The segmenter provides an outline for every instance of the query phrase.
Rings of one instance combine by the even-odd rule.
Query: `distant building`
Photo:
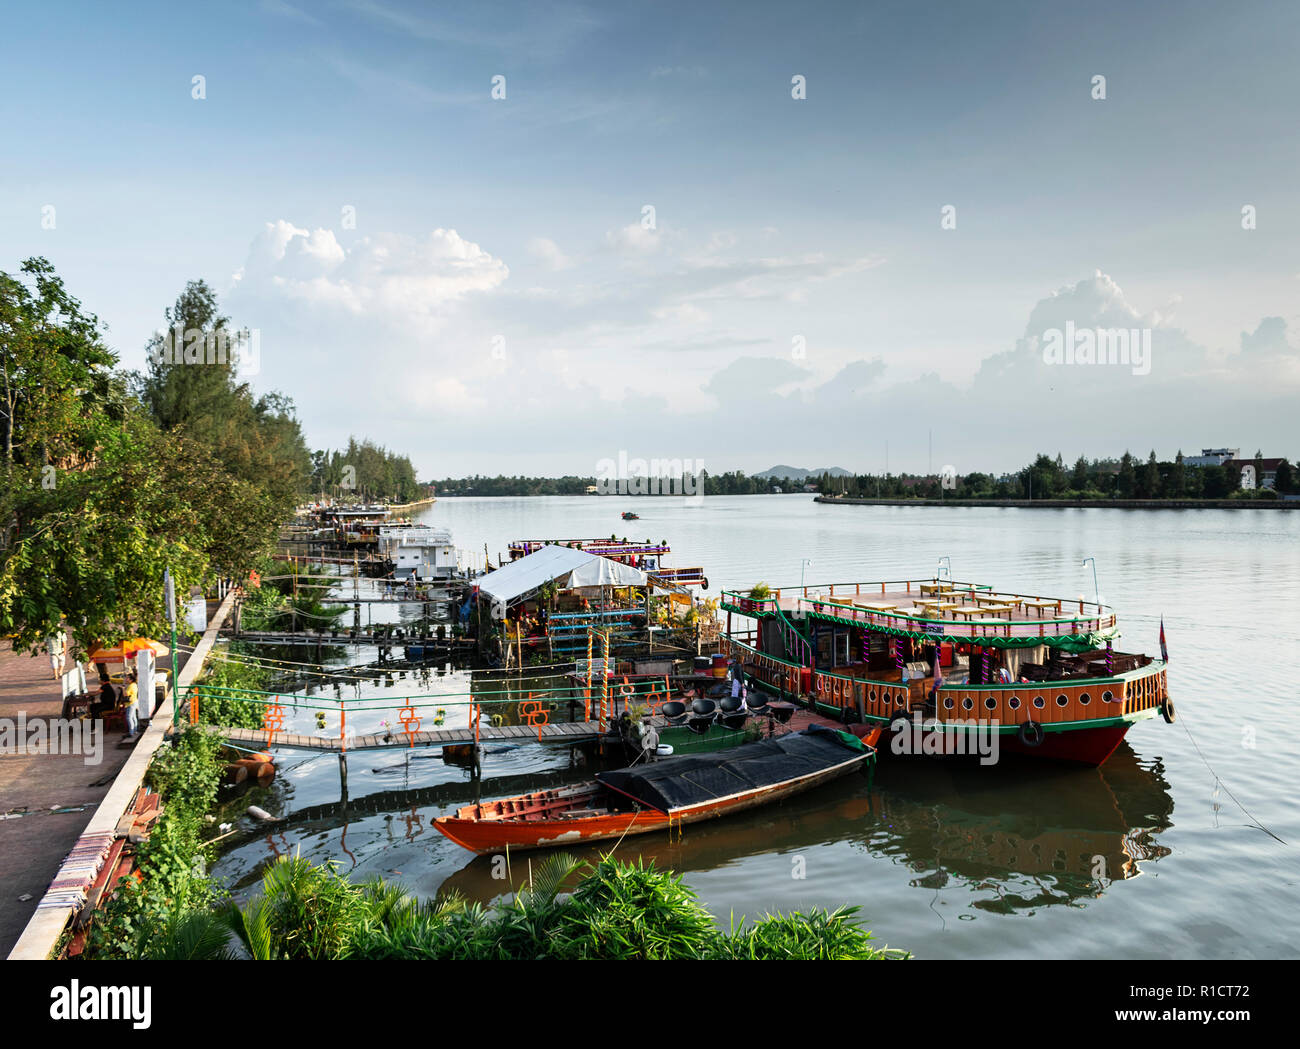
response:
[[[1200,467],[1222,465],[1229,461],[1237,459],[1240,453],[1240,449],[1220,448],[1216,449],[1202,449],[1201,455],[1184,457],[1183,462],[1184,466]]]

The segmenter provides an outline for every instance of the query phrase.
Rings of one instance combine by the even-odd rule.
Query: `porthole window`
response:
[[[1068,706],[1069,700],[1068,696],[1064,694],[1061,694],[1056,697],[1057,706],[1063,708]]]
[[[962,702],[962,706],[964,710],[971,710],[973,707],[973,701],[970,697],[966,697]]]
[[[900,693],[896,696],[896,706],[900,708],[906,705],[906,693]]]
[[[1035,708],[1042,709],[1045,705],[1045,701],[1042,696],[1038,696],[1033,699],[1033,704]]]
[[[954,709],[954,701],[952,697],[946,697],[944,700],[944,705],[945,709],[950,710]]]
[[[1112,692],[1108,690],[1102,693],[1102,701],[1108,704],[1114,702],[1114,698]]]
[[[1016,696],[1013,696],[1008,699],[1008,705],[1011,710],[1017,710],[1021,707],[1021,702],[1020,698]]]
[[[868,698],[870,702],[874,703],[876,699],[876,694],[873,688],[868,693]]]
[[[990,696],[985,698],[984,705],[990,711],[997,709],[997,700],[993,697]]]
[[[1079,695],[1079,701],[1080,705],[1085,706],[1090,705],[1090,695],[1086,692]]]

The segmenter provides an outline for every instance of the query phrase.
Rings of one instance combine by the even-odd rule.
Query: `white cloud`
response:
[[[420,238],[386,232],[361,239],[345,250],[330,230],[320,229],[309,231],[282,220],[267,224],[250,249],[248,261],[239,275],[239,292],[266,298],[303,302],[397,325],[410,324],[425,328],[441,319],[454,304],[474,293],[491,291],[503,285],[510,272],[504,262],[450,229],[439,228]]]
[[[573,261],[563,253],[557,244],[551,238],[537,237],[530,240],[526,246],[530,254],[552,270],[558,271],[573,267]]]

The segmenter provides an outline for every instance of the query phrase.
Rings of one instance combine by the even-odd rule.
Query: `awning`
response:
[[[510,604],[534,592],[548,582],[562,589],[608,586],[620,587],[645,585],[647,580],[644,572],[619,562],[583,551],[555,545],[549,545],[483,576],[478,583],[480,593],[490,599]]]

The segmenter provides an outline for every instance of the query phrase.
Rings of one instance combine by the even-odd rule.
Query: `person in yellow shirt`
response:
[[[124,691],[125,717],[127,731],[126,740],[135,740],[139,734],[139,714],[137,672],[133,669],[129,675],[129,681]]]

